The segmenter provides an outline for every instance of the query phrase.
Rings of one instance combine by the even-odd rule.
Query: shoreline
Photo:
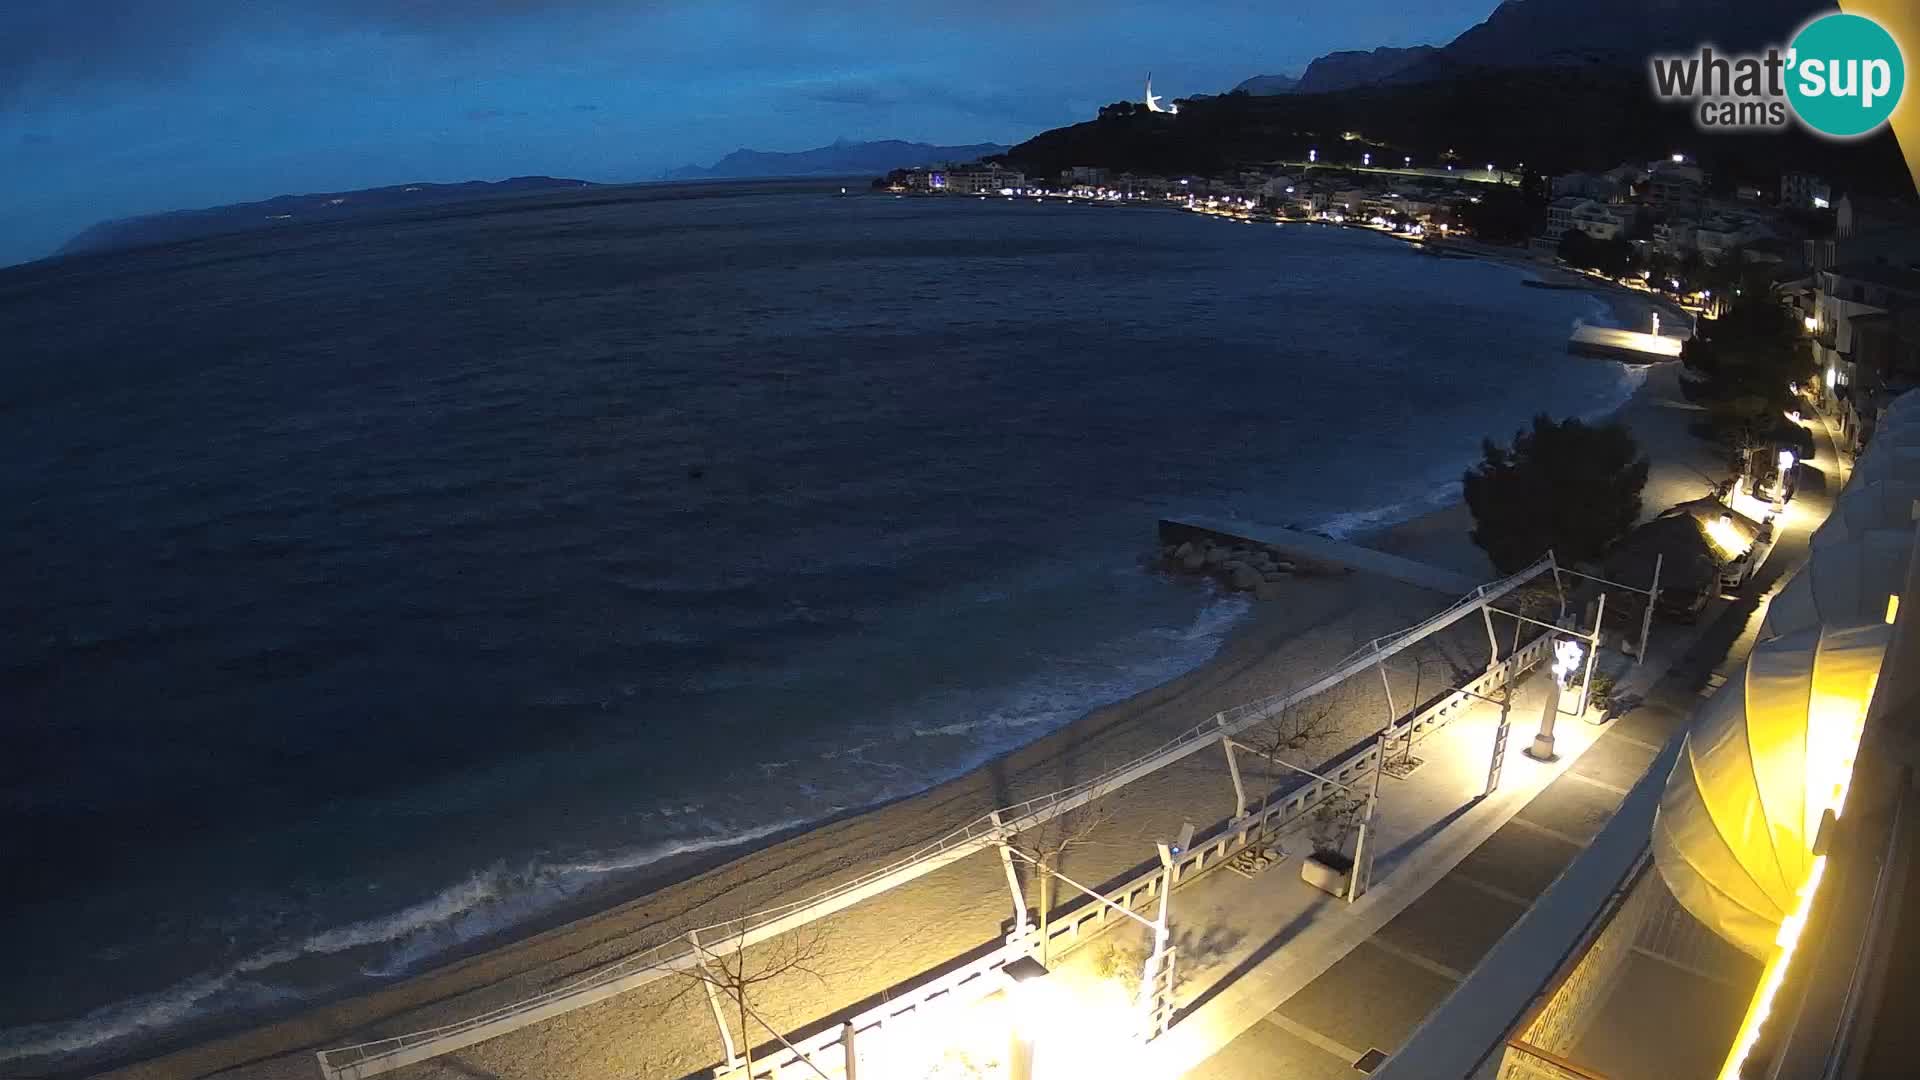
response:
[[[245,1075],[312,1075],[306,1050],[356,1040],[348,1032],[402,1031],[445,1021],[538,987],[665,936],[664,924],[695,924],[819,890],[870,863],[913,848],[989,809],[1078,780],[1130,745],[1156,743],[1163,729],[1178,730],[1211,711],[1210,701],[1232,704],[1258,695],[1251,684],[1307,666],[1337,628],[1397,629],[1446,599],[1408,587],[1369,590],[1391,595],[1354,619],[1356,578],[1301,578],[1286,604],[1255,606],[1207,661],[1188,672],[1121,701],[1088,711],[1055,731],[918,792],[733,845],[669,857],[633,880],[591,891],[522,924],[477,939],[424,971],[372,989],[358,988],[306,1003],[235,1033],[215,1017],[129,1056],[105,1055],[120,1076],[197,1076],[250,1063]],[[1465,504],[1455,501],[1399,522],[1357,530],[1352,539],[1384,550],[1424,557],[1486,579],[1493,573],[1464,534]],[[1655,302],[1625,289],[1612,296],[1583,280],[1623,320],[1634,301]],[[926,956],[988,939],[962,917],[957,938],[930,947]],[[1657,383],[1649,377],[1609,415],[1631,414]],[[996,866],[989,868],[988,908],[1007,901]],[[1553,269],[1527,260],[1515,260],[1533,272]],[[1157,776],[1126,791],[1161,786]],[[1165,817],[1162,806],[1142,816]],[[462,1052],[463,1060],[488,1047]]]

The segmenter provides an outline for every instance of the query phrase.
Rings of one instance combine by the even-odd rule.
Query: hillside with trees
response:
[[[1476,70],[1434,83],[1368,86],[1330,94],[1251,95],[1240,91],[1184,101],[1178,114],[1150,113],[1127,101],[1103,108],[1095,120],[1048,131],[1012,148],[1004,158],[1030,175],[1053,175],[1077,165],[1154,175],[1216,175],[1242,167],[1306,160],[1311,149],[1325,165],[1358,165],[1367,152],[1377,161],[1410,156],[1416,165],[1482,168],[1487,162],[1546,176],[1687,152],[1709,172],[1716,190],[1729,192],[1742,183],[1773,190],[1781,173],[1815,162],[1837,189],[1911,199],[1914,190],[1890,130],[1853,142],[1822,141],[1795,128],[1779,132],[1700,135],[1688,110],[1656,102],[1640,69],[1541,69]]]

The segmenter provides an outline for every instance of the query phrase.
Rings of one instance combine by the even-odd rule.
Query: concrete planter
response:
[[[1303,881],[1333,896],[1344,897],[1354,868],[1353,859],[1343,854],[1328,852],[1317,852],[1301,862],[1301,877]],[[1364,884],[1359,892],[1364,893]]]

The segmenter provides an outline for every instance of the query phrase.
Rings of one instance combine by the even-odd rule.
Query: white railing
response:
[[[708,926],[693,928],[709,952],[743,949],[833,913],[950,864],[1079,807],[1232,736],[1363,671],[1491,603],[1553,568],[1550,554],[1520,572],[1478,589],[1418,624],[1364,644],[1334,668],[1305,686],[1216,714],[1154,750],[1093,779],[984,815],[910,854],[807,898]],[[529,997],[451,1023],[396,1036],[315,1052],[325,1080],[358,1080],[435,1057],[607,999],[695,965],[701,955],[678,936]]]
[[[994,977],[1007,961],[1028,954],[1036,939],[1030,936],[1010,941],[971,963],[921,985],[895,989],[889,1001],[758,1056],[750,1074],[743,1068],[713,1070],[719,1080],[818,1080],[822,1076],[838,1080],[846,1075],[847,1033],[851,1028],[856,1049],[891,1022],[924,1017],[930,1008],[970,1003],[1006,985]],[[1325,799],[1344,787],[1358,787],[1379,764],[1380,740],[1369,737],[1328,768],[1324,779],[1308,780],[1242,818],[1219,821],[1172,862],[1172,878],[1176,886],[1218,867],[1257,838],[1279,834],[1309,815]],[[1104,903],[1088,897],[1049,916],[1047,932],[1049,956],[1057,958],[1092,940],[1123,917],[1115,907],[1149,913],[1168,877],[1167,870],[1155,865],[1102,893]],[[1439,729],[1466,707],[1519,679],[1550,656],[1551,641],[1543,633],[1496,666],[1410,718],[1395,737],[1410,735],[1416,743]]]

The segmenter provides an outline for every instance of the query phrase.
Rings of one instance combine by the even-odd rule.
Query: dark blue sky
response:
[[[93,221],[130,214],[256,199],[282,193],[541,173],[604,181],[646,179],[680,163],[706,163],[737,147],[795,151],[843,138],[1014,142],[1045,128],[1090,117],[1099,104],[1136,95],[1146,69],[1168,95],[1220,91],[1253,74],[1295,71],[1326,50],[1445,41],[1488,14],[1495,0],[1353,0],[1311,6],[1261,2],[985,0],[965,4],[916,0],[218,0],[0,0],[0,265],[43,256]]]

